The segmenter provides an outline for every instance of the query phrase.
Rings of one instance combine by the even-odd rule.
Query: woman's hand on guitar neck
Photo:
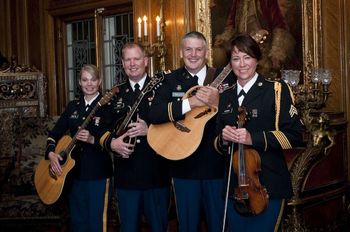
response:
[[[60,176],[62,174],[62,170],[61,166],[59,162],[60,160],[61,162],[62,158],[59,154],[52,152],[51,151],[48,155],[48,157],[50,161],[50,171],[54,174],[58,176]]]
[[[79,131],[76,138],[81,141],[92,144],[94,144],[94,137],[95,136],[91,135],[89,131],[85,129],[83,129]]]

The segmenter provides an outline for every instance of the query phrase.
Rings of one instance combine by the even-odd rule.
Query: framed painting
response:
[[[311,69],[319,66],[321,47],[320,41],[322,41],[320,35],[321,21],[320,0],[309,1],[293,0],[276,0],[278,3],[279,9],[283,17],[285,17],[288,24],[288,28],[295,41],[293,52],[296,59],[296,63],[284,65],[289,69],[300,69],[302,72],[302,79],[300,83],[306,84],[310,83]],[[196,30],[201,32],[206,36],[210,48],[209,53],[209,64],[217,66],[225,65],[217,61],[218,58],[215,49],[218,37],[224,33],[228,26],[228,21],[230,17],[232,18],[232,9],[236,9],[238,6],[233,6],[237,0],[195,0],[196,18]],[[271,0],[240,0],[241,3],[244,2],[252,3],[261,10],[258,5],[261,2]],[[246,6],[246,9],[252,9],[250,8]],[[290,9],[294,11],[287,11]]]

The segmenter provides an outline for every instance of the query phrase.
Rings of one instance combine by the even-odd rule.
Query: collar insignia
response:
[[[252,109],[252,115],[251,116],[255,118],[259,117],[258,116],[258,109]]]

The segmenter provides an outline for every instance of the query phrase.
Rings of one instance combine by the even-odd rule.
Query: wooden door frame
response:
[[[47,69],[48,81],[47,85],[48,89],[48,111],[49,115],[58,115],[62,113],[68,102],[68,92],[66,66],[67,61],[66,46],[66,33],[65,29],[67,22],[79,19],[89,18],[93,18],[95,22],[96,48],[96,62],[98,67],[103,67],[102,50],[104,45],[101,43],[103,36],[103,16],[128,10],[132,10],[132,1],[128,0],[120,0],[118,1],[98,1],[92,4],[81,5],[77,4],[72,4],[68,7],[61,6],[61,7],[54,9],[49,9],[45,15],[46,21],[46,34],[49,34],[46,39],[46,44],[48,51]],[[101,77],[103,78],[103,70],[99,68]],[[98,11],[99,9],[104,9],[101,14]],[[96,40],[98,37],[102,39]]]

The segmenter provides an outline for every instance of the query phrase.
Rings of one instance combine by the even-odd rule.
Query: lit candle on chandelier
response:
[[[142,21],[140,16],[137,21],[138,23],[138,38],[141,38],[142,34],[141,36],[141,23]]]
[[[160,34],[160,18],[158,15],[156,18],[156,34],[159,38]]]
[[[143,20],[144,24],[144,36],[145,36],[149,35],[147,33],[147,18],[144,14]]]

